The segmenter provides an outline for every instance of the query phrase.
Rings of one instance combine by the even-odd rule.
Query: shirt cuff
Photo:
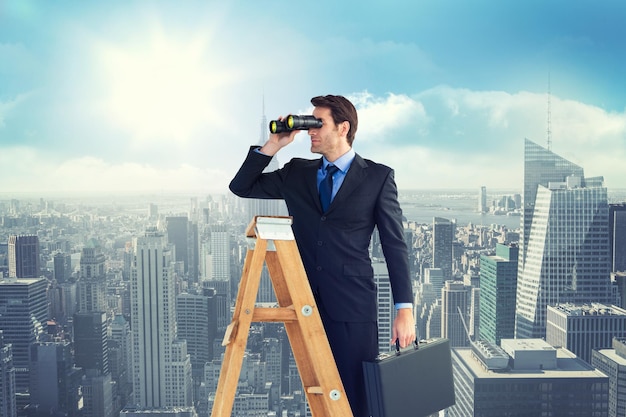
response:
[[[261,148],[263,147],[259,146],[253,149],[254,151],[255,152],[262,155],[269,156],[269,155],[264,154],[266,153],[261,152]]]
[[[404,308],[413,308],[413,304],[411,303],[395,303],[395,308],[396,310]]]

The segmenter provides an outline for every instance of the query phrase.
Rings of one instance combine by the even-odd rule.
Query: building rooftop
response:
[[[626,358],[623,357],[618,354],[615,349],[598,349],[599,353],[604,356],[608,359],[613,361],[619,365],[624,366],[626,366]]]
[[[523,369],[491,370],[484,366],[469,347],[467,348],[453,348],[453,353],[476,378],[495,379],[505,379],[536,378],[591,378],[606,377],[606,375],[580,359],[574,354],[566,349],[562,348],[552,348],[556,353],[556,367],[553,369]],[[534,340],[532,339],[518,339],[521,340]],[[533,342],[528,345],[535,345]]]
[[[44,277],[32,278],[20,278],[10,277],[6,277],[2,279],[0,279],[0,285],[11,285],[20,284],[27,285],[40,281],[45,278]]]
[[[554,306],[548,306],[553,309],[562,312],[567,315],[574,316],[588,316],[611,315],[626,315],[626,310],[623,309],[616,306],[607,306],[601,303],[579,304],[565,303]]]

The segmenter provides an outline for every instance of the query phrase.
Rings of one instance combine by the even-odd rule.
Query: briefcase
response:
[[[372,417],[425,417],[455,404],[455,397],[452,372],[451,351],[448,339],[441,338],[417,342],[411,347],[381,355],[374,361],[363,362],[363,368],[369,408]]]

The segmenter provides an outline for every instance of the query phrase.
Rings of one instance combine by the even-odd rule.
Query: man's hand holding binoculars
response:
[[[283,147],[293,142],[295,136],[299,131],[322,127],[322,121],[311,115],[290,115],[285,118],[281,117],[275,120],[270,121],[269,125],[269,129],[271,133],[269,140],[259,151],[267,155],[274,155]]]

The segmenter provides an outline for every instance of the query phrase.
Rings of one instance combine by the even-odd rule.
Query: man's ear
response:
[[[346,121],[341,122],[339,126],[339,132],[341,136],[347,136],[350,129],[350,122],[346,120]]]

